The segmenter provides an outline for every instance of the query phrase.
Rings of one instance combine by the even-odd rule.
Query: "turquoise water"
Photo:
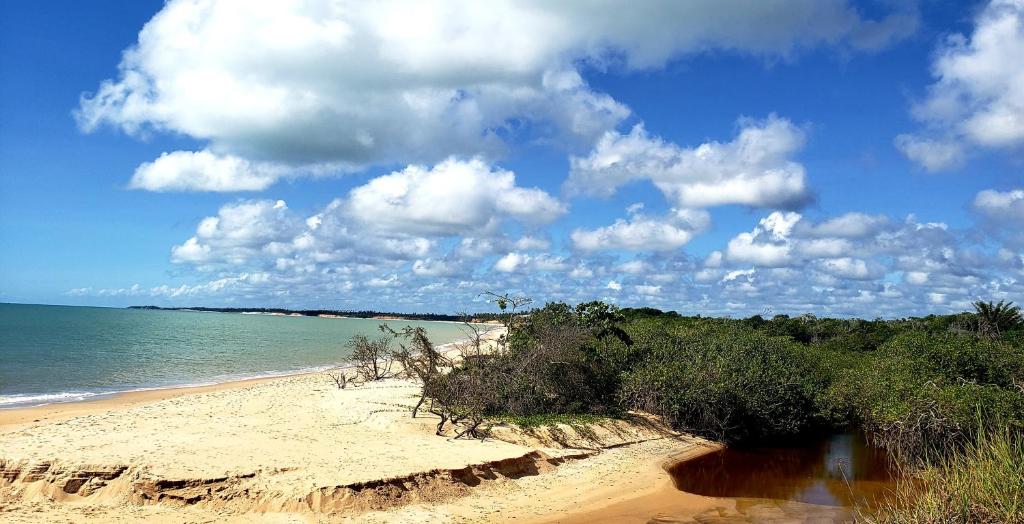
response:
[[[377,335],[380,320],[274,316],[225,313],[142,310],[84,307],[0,304],[0,408],[79,400],[117,392],[186,385],[196,385],[322,369],[345,362],[349,354],[343,344],[354,334]],[[406,325],[425,326],[435,345],[465,338],[460,324],[439,322],[388,321],[396,329]]]

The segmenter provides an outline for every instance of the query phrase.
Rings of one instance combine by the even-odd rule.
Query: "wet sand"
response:
[[[30,407],[4,408],[0,410],[0,428],[9,430],[14,426],[30,426],[36,423],[51,423],[75,417],[95,415],[115,410],[125,409],[159,401],[176,398],[180,396],[230,390],[245,387],[287,377],[268,377],[225,382],[209,385],[159,389],[119,393],[100,398],[73,402],[54,403]],[[317,375],[316,373],[302,373],[294,376]]]

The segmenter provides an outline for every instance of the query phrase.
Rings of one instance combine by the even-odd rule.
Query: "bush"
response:
[[[456,367],[447,373],[443,373],[430,377],[424,385],[424,395],[430,399],[428,411],[440,418],[436,428],[436,434],[440,435],[444,434],[444,425],[449,422],[457,429],[454,438],[469,436],[474,438],[482,436],[479,427],[483,423],[486,410],[491,400],[491,392],[493,375],[488,375],[482,367]]]
[[[412,410],[412,417],[415,418],[426,399],[428,394],[428,386],[438,377],[443,374],[443,369],[451,366],[451,361],[444,355],[438,352],[427,336],[426,330],[422,327],[415,327],[407,326],[400,331],[394,331],[385,324],[380,324],[380,330],[387,335],[407,342],[399,344],[399,350],[392,352],[393,359],[400,365],[404,376],[417,379],[423,384],[420,397]]]
[[[622,317],[616,308],[599,302],[591,302],[572,307],[563,303],[550,303],[534,311],[509,338],[508,350],[482,362],[496,378],[491,382],[494,386],[494,400],[488,413],[518,416],[559,413],[613,414],[618,411],[617,396],[621,372],[629,363],[631,341],[620,325]]]
[[[777,316],[767,320],[759,316],[739,320],[680,316],[647,308],[623,311],[598,301],[574,306],[554,302],[524,314],[507,314],[508,335],[491,355],[477,352],[446,374],[452,363],[438,356],[423,333],[409,328],[398,335],[412,345],[395,354],[406,370],[421,380],[443,418],[477,421],[487,417],[545,417],[553,415],[615,415],[632,408],[662,416],[675,427],[733,443],[776,440],[819,429],[856,429],[910,462],[930,454],[952,452],[976,438],[978,430],[1006,427],[1015,432],[1024,428],[1024,339],[1021,326],[1005,330],[997,341],[972,331],[973,313],[894,320],[867,320]]]
[[[813,385],[806,380],[808,369],[798,350],[783,338],[769,337],[741,326],[715,327],[710,326],[688,327],[673,331],[641,326],[633,336],[644,348],[643,361],[624,375],[621,397],[628,407],[660,415],[679,428],[730,442],[739,442],[797,435],[814,424]]]
[[[927,453],[950,449],[973,438],[979,428],[986,430],[1002,426],[1020,428],[1024,422],[1024,398],[1014,385],[1021,375],[1024,358],[1019,349],[1006,344],[946,333],[907,332],[894,337],[874,354],[855,360],[843,369],[838,370],[819,399],[818,410],[835,420],[846,416],[851,424],[861,427],[875,443],[884,446],[904,459],[919,459]]]

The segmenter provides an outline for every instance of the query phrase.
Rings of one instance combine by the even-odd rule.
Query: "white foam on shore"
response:
[[[321,372],[338,367],[340,365],[330,365],[282,371],[278,370],[257,373],[217,376],[205,381],[199,382],[181,383],[107,391],[82,391],[35,394],[18,394],[0,395],[0,409],[34,407],[58,403],[76,402],[113,396],[121,394],[165,390],[194,388],[210,386],[240,381],[293,376]],[[347,367],[348,363],[340,366]]]
[[[0,395],[0,407],[23,407],[48,404],[58,402],[68,402],[81,401],[98,395],[101,393],[89,392],[56,392],[58,393],[34,394],[22,394]]]

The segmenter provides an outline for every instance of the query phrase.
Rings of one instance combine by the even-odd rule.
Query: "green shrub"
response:
[[[977,315],[969,313],[891,320],[870,320],[777,316],[767,320],[760,315],[740,320],[686,316],[647,308],[621,310],[600,301],[574,305],[551,303],[508,321],[512,329],[503,350],[462,363],[460,370],[485,385],[472,403],[486,416],[545,417],[553,415],[617,415],[630,408],[661,415],[677,428],[732,442],[754,442],[791,437],[810,430],[836,428],[861,430],[900,457],[913,461],[930,453],[955,451],[976,437],[977,430],[1007,427],[1014,431],[1024,429],[1024,326],[1002,329],[999,340],[977,334]],[[460,397],[478,389],[453,382]],[[461,410],[461,401],[447,403]]]
[[[617,308],[600,302],[589,302],[574,307],[563,303],[550,303],[531,312],[528,318],[524,319],[510,337],[507,351],[478,363],[485,366],[494,387],[488,413],[492,415],[510,415],[523,416],[560,413],[618,414],[619,409],[617,398],[622,370],[629,366],[633,359],[632,342],[621,326],[623,318]]]
[[[624,375],[621,396],[628,407],[660,415],[679,428],[733,442],[776,438],[795,435],[808,428],[814,420],[813,393],[807,385],[807,368],[797,349],[784,339],[766,336],[741,326],[722,326],[706,325],[665,330],[646,326],[634,326],[630,334],[644,349],[642,360]]]
[[[1024,360],[1018,348],[1006,344],[946,333],[906,332],[891,339],[874,354],[865,355],[837,372],[818,400],[818,411],[833,421],[847,416],[851,424],[861,427],[873,441],[908,459],[920,458],[926,452],[948,448],[971,439],[980,425],[985,429],[1007,425],[1020,428],[1024,417],[1024,398],[1014,385],[1019,379]]]

